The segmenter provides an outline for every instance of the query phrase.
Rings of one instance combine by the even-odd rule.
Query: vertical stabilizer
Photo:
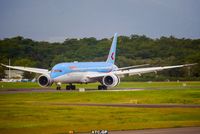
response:
[[[106,62],[114,64],[115,60],[116,52],[117,38],[117,33],[115,33],[112,43],[109,53],[108,57]]]

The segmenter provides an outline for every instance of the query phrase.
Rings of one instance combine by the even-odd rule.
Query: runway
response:
[[[100,104],[94,103],[51,103],[51,105],[55,105],[70,106],[89,106],[93,107],[95,106],[100,107],[98,106],[111,107],[120,107],[135,108],[200,108],[200,105],[186,104],[116,104],[104,103]]]
[[[58,90],[51,88],[23,88],[17,89],[13,88],[11,89],[0,89],[0,94],[8,94],[21,93],[36,92],[34,93],[40,92],[38,93],[45,92],[79,92],[78,88],[77,90]],[[105,90],[89,89],[85,89],[85,92],[94,92],[98,91],[105,92],[109,91],[113,92],[118,91],[139,91],[144,90],[146,89],[126,88],[122,88],[118,89],[113,89]]]
[[[120,131],[112,131],[108,133],[111,134],[200,134],[200,127],[187,127],[183,128],[174,128],[158,129],[154,129],[140,130],[136,130]]]

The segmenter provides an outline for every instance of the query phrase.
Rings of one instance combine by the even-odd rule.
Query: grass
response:
[[[27,93],[5,94],[0,94],[0,104],[9,104],[14,102],[23,103],[33,102],[38,103],[52,103],[56,102],[61,103],[129,103],[148,104],[200,104],[200,90],[198,89],[164,89],[160,90],[144,90],[140,91],[110,92],[103,92],[99,91],[93,92],[56,92],[34,93]]]
[[[17,89],[24,88],[40,88],[38,84],[37,83],[27,82],[0,82],[0,88],[1,90],[5,89],[9,89],[13,88]]]
[[[185,109],[181,108],[170,109],[158,108],[154,109],[136,108],[122,108],[100,107],[88,107],[58,106],[42,105],[38,106],[33,104],[25,105],[16,104],[15,106],[11,105],[5,106],[0,108],[1,113],[0,116],[1,120],[0,133],[28,133],[47,133],[62,133],[67,132],[70,130],[74,130],[77,132],[88,132],[95,129],[120,130],[138,129],[155,128],[180,127],[187,126],[200,126],[200,109],[198,108],[193,109],[189,108]]]
[[[127,82],[121,83],[120,87],[128,88],[126,87],[146,88],[152,90],[147,90],[131,92],[131,91],[121,92],[101,92],[97,91],[91,92],[78,92],[32,93],[1,94],[0,95],[0,133],[18,133],[22,134],[31,133],[66,133],[70,130],[74,130],[77,132],[88,132],[95,129],[120,130],[156,128],[182,127],[189,126],[200,126],[200,108],[135,108],[101,107],[75,106],[53,105],[51,104],[80,103],[134,103],[136,102],[140,104],[200,104],[200,87],[199,89],[200,82],[186,82],[186,86],[183,86],[181,82],[155,82],[151,83],[135,82],[131,83]],[[36,83],[18,83],[19,85],[14,85],[14,83],[2,83],[9,88],[13,85],[19,88],[24,84],[28,87],[33,88],[33,86],[37,86]],[[92,85],[87,88],[94,88],[91,86],[97,86],[93,83]],[[160,88],[162,90],[156,90]]]

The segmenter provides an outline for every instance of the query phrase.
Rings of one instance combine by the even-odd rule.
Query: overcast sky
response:
[[[158,38],[162,36],[168,36],[172,35],[179,38],[200,38],[200,0],[0,0],[0,39],[11,37],[19,35],[36,40],[55,41],[62,41],[67,38],[72,38],[95,37],[99,39],[102,38],[111,38],[116,31],[120,35],[124,35],[139,34],[154,38]]]

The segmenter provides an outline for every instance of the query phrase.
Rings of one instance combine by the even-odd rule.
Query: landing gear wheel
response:
[[[66,90],[70,90],[70,86],[68,84],[66,87]]]
[[[71,89],[74,90],[76,89],[75,85],[71,85]]]
[[[61,90],[61,88],[62,87],[58,86],[57,85],[56,90]]]
[[[99,85],[98,88],[98,90],[107,90],[107,86],[103,85]]]
[[[75,90],[76,88],[76,86],[74,85],[70,85],[72,84],[66,86],[66,90]]]
[[[102,90],[102,86],[100,85],[98,85],[98,90]]]
[[[107,86],[103,85],[102,88],[103,86],[103,90],[107,90]]]

